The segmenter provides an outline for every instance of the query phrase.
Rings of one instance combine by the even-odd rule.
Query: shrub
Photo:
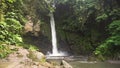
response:
[[[97,48],[95,52],[96,55],[100,55],[104,57],[111,57],[117,59],[115,58],[119,58],[120,54],[120,20],[115,20],[117,21],[113,21],[108,27],[108,28],[110,35],[104,42],[105,43],[103,43],[99,46]]]
[[[4,21],[0,22],[0,41],[7,42],[11,43],[9,44],[15,44],[23,42],[22,41],[22,39],[20,35],[20,31],[22,30],[22,25],[18,22],[20,21],[15,20],[17,19],[8,18]]]
[[[12,52],[12,50],[10,49],[8,45],[4,44],[0,44],[0,58],[5,58],[8,54]]]

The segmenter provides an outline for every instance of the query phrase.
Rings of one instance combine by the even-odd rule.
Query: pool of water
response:
[[[69,64],[73,66],[73,68],[120,68],[120,61],[116,61],[110,60],[103,62],[90,61],[86,61],[89,59],[87,57],[81,56],[49,56],[51,57],[47,57],[47,59],[49,62],[53,62],[57,64],[58,65],[60,65],[62,60],[64,60],[68,62]]]
[[[73,67],[74,68],[120,68],[120,64],[119,63],[115,63],[101,62],[87,62],[83,61],[85,62],[79,61],[75,61],[73,62],[69,62],[69,65],[70,63]]]

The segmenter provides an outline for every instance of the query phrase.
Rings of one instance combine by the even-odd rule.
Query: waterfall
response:
[[[51,27],[52,39],[52,54],[56,54],[54,55],[58,54],[57,41],[56,36],[55,23],[53,13],[51,13],[50,16],[50,21]]]
[[[52,39],[52,53],[48,55],[51,56],[65,56],[66,54],[64,52],[60,51],[58,51],[57,44],[56,29],[55,28],[55,22],[53,13],[50,13],[50,21],[51,27]]]

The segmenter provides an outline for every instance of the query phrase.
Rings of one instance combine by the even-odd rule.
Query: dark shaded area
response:
[[[23,36],[24,43],[25,42],[27,44],[29,44],[37,46],[39,49],[39,50],[45,54],[49,53],[47,52],[52,52],[52,44],[50,40],[47,39],[49,38],[41,33],[40,34],[39,36],[35,36],[31,34],[33,33],[30,32],[26,34]],[[61,40],[59,40],[58,43],[58,50],[64,52],[68,53],[70,56],[71,52],[69,46],[65,41]]]
[[[39,50],[45,54],[49,51],[53,50],[52,49],[52,48],[50,40],[47,39],[49,38],[41,34],[39,36],[35,36],[30,33],[27,33],[27,34],[23,36],[23,39],[26,44],[29,44],[37,46],[39,49]]]

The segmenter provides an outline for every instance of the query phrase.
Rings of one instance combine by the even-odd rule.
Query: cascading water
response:
[[[55,22],[53,13],[50,13],[50,21],[51,27],[52,39],[52,53],[47,55],[52,56],[66,56],[66,54],[64,52],[60,51],[58,51],[57,44],[56,32],[55,27]]]
[[[48,52],[48,54],[46,55],[51,56],[66,56],[68,54],[61,51],[58,51],[57,44],[57,40],[55,27],[55,23],[54,16],[53,12],[50,12],[50,22],[51,26],[52,40],[52,53]],[[56,8],[55,5],[55,0],[53,0],[53,2],[51,6],[54,8]],[[47,3],[52,3],[48,1],[47,1]]]
[[[52,54],[56,54],[54,55],[58,54],[57,41],[56,36],[55,23],[53,13],[51,13],[50,16],[51,19],[50,20],[51,27],[52,39],[52,48],[53,46],[52,50]]]

